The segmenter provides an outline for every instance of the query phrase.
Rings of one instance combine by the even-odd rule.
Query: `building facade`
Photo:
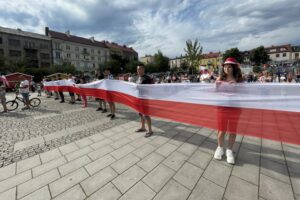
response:
[[[182,63],[187,62],[186,57],[180,56],[181,57],[172,58],[174,59],[169,59],[169,63],[170,69],[176,68],[180,68],[182,64]]]
[[[0,27],[0,54],[4,56],[7,62],[6,64],[9,65],[10,62],[24,61],[26,63],[26,67],[35,68],[48,68],[52,65],[51,50],[51,45],[50,38],[46,36],[34,33],[23,31],[20,29],[15,29]]]
[[[145,64],[145,65],[148,64],[155,62],[154,61],[154,56],[148,55],[143,56],[145,57],[140,57],[139,61]]]
[[[96,71],[100,66],[109,61],[110,57],[110,51],[103,42],[96,41],[93,37],[89,38],[89,39],[72,35],[68,32],[64,33],[53,31],[46,27],[45,30],[45,34],[51,38],[52,53],[53,59],[53,64],[57,65],[61,65],[65,62],[71,63],[79,71],[85,72],[89,72]]]
[[[117,43],[113,42],[105,41],[101,41],[104,42],[107,47],[108,48],[109,48],[111,56],[112,55],[118,55],[122,57],[122,59],[126,59],[127,61],[138,60],[138,53],[131,47],[129,47],[125,45],[121,45]]]
[[[289,44],[285,44],[287,45],[283,45],[267,47],[265,49],[267,52],[270,58],[270,64],[288,64],[292,63],[292,46]]]
[[[216,70],[222,63],[222,57],[221,52],[208,52],[210,53],[202,54],[200,57],[200,66],[204,66],[209,69],[212,70]]]

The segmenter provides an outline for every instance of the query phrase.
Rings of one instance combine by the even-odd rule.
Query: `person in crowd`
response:
[[[69,92],[70,99],[69,104],[75,104],[75,94],[73,92]],[[75,78],[71,75],[73,74],[69,74],[69,79],[68,80],[74,84],[75,84],[75,79],[74,81]]]
[[[41,95],[42,87],[41,83],[37,83],[36,87],[38,94],[37,96],[43,96]]]
[[[300,83],[300,70],[297,70],[296,75],[296,82],[299,83]]]
[[[211,76],[210,75],[208,71],[208,69],[204,69],[204,70],[200,77],[200,82],[203,83],[210,83]]]
[[[214,154],[214,159],[221,160],[224,153],[224,138],[227,131],[229,135],[228,147],[226,151],[227,162],[231,164],[235,164],[235,160],[232,149],[236,139],[237,123],[240,113],[240,109],[236,108],[220,107],[218,110],[218,146]],[[238,63],[235,58],[230,57],[225,60],[220,77],[216,81],[217,86],[226,83],[239,83],[243,82],[241,70]],[[232,132],[228,132],[229,128]]]
[[[110,110],[111,113],[106,116],[109,117],[112,119],[116,118],[115,117],[115,112],[116,110],[115,103],[111,101],[108,101],[109,106]],[[112,80],[113,78],[112,74],[111,73],[109,68],[106,68],[104,71],[104,75],[105,79],[109,79]]]
[[[134,78],[132,74],[130,74],[128,80],[128,82],[135,82]]]
[[[148,127],[148,131],[145,135],[145,137],[149,137],[154,134],[153,133],[152,129],[151,120],[150,116],[139,113],[139,115],[141,119],[141,128],[135,131],[138,132],[145,132],[147,131],[145,127],[145,122],[146,122]],[[144,64],[140,63],[137,67],[138,78],[136,82],[138,84],[152,84],[152,81],[150,77],[145,74],[145,68]]]
[[[61,100],[60,103],[64,103],[65,102],[64,97],[63,91],[59,91],[58,93],[60,97]],[[62,80],[61,76],[60,75],[59,73],[57,80]]]
[[[6,101],[6,88],[5,83],[1,78],[0,81],[0,100],[3,107],[3,112],[7,112]]]
[[[80,81],[80,79],[81,75],[80,77],[76,77],[75,79],[75,83],[78,84],[82,83]],[[81,101],[81,95],[79,94],[77,94],[76,93],[77,97],[76,101]],[[82,74],[82,76],[83,76],[83,75]]]
[[[22,80],[24,81],[21,81],[19,89],[19,92],[22,96],[24,100],[25,107],[21,108],[23,109],[21,110],[30,109],[29,98],[29,81],[22,76],[20,77],[25,79]]]
[[[86,108],[87,106],[87,97],[85,95],[81,95],[81,98],[83,102],[83,108]],[[84,76],[81,76],[80,79],[80,84],[85,84],[86,82],[86,80]]]
[[[107,112],[107,108],[106,103],[104,100],[105,99],[96,98],[96,99],[99,103],[99,105],[96,111],[102,111],[102,113],[106,113]],[[104,76],[102,72],[101,71],[97,77],[97,80],[103,80],[104,78]]]

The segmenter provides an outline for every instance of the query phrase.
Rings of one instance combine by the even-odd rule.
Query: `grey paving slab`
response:
[[[105,185],[113,179],[118,175],[112,168],[108,167],[104,169],[93,175],[80,183],[82,187],[87,195],[90,195]]]
[[[261,169],[260,173],[261,173],[268,176],[282,181],[288,184],[290,184],[290,177],[289,177],[286,165],[281,164],[273,161],[272,160],[264,159],[262,157],[261,162]]]
[[[57,169],[53,169],[53,170],[41,175],[26,182],[18,186],[18,190],[17,197],[20,198],[21,198],[39,189],[60,178],[60,176]]]
[[[149,144],[146,144],[133,151],[133,154],[139,157],[140,158],[144,158],[156,149],[155,147]]]
[[[10,177],[16,174],[16,163],[13,163],[13,164],[0,168],[0,181],[1,181]]]
[[[36,177],[53,169],[65,164],[67,161],[64,157],[60,157],[58,158],[53,160],[46,163],[33,168],[32,167],[32,171],[33,177]]]
[[[184,154],[188,156],[190,156],[195,152],[198,147],[199,146],[193,145],[195,144],[191,144],[187,142],[183,144],[176,150],[179,152]]]
[[[187,143],[197,145],[195,146],[200,146],[204,141],[206,138],[206,137],[199,134],[194,134],[192,137],[187,140]]]
[[[75,143],[72,143],[65,145],[61,147],[59,147],[60,152],[64,155],[70,153],[79,149],[79,148]]]
[[[7,190],[12,188],[29,180],[32,178],[31,171],[29,170],[24,172],[23,172],[11,177],[1,181],[0,184],[0,193]]]
[[[223,187],[226,187],[231,171],[231,168],[224,165],[220,164],[220,162],[215,161],[211,161],[204,173],[203,176],[207,179]]]
[[[50,190],[52,197],[55,197],[60,194],[72,187],[81,182],[88,177],[89,177],[88,173],[82,168],[81,168],[55,181],[50,184],[49,185]]]
[[[19,173],[25,171],[41,164],[40,158],[39,155],[38,155],[31,157],[27,159],[19,161],[18,163],[17,161],[17,173]]]
[[[278,180],[272,178],[262,174],[260,176],[260,183],[259,194],[262,198],[276,200],[284,199],[286,200],[290,200],[294,199],[294,198],[291,185],[284,183]]]
[[[181,184],[190,190],[192,190],[198,181],[203,172],[204,171],[200,168],[191,164],[187,163],[185,163],[177,172],[173,178],[179,183]]]
[[[189,162],[203,169],[205,169],[207,167],[213,156],[210,154],[197,150],[198,151],[195,151],[193,155],[188,159],[188,163]]]
[[[164,164],[172,169],[176,171],[181,167],[188,158],[189,157],[185,155],[176,151],[173,153],[163,161]]]
[[[44,138],[40,136],[38,136],[38,137],[23,141],[22,141],[15,143],[14,147],[14,151],[18,151],[31,146],[39,144],[44,143]]]
[[[75,185],[75,186],[59,195],[55,198],[52,200],[84,200],[86,197],[85,193],[83,191],[79,185]]]
[[[229,180],[229,182],[225,192],[225,196],[224,197],[228,200],[239,200],[241,199],[246,200],[250,200],[257,199],[258,197],[258,186],[250,183],[239,178],[234,176],[231,176]]]
[[[156,194],[155,192],[141,181],[140,181],[123,195],[119,200],[149,200],[153,199],[153,198]]]
[[[82,147],[82,146],[86,146],[88,143],[88,145],[92,143],[97,143],[95,142],[102,141],[105,137],[100,133],[93,135],[88,138],[83,139],[80,141],[79,139],[78,144],[78,145]]]
[[[110,153],[115,159],[119,159],[125,156],[135,150],[136,149],[132,146],[128,144]]]
[[[217,147],[217,144],[212,142],[206,141],[205,141],[202,143],[201,144],[198,149],[201,151],[208,153],[213,155]]]
[[[58,149],[54,149],[52,150],[51,150],[47,152],[40,154],[40,156],[42,163],[45,163],[55,159],[61,157],[62,155]]]
[[[61,175],[62,176],[64,176],[84,166],[90,163],[91,163],[91,159],[87,156],[82,156],[84,157],[80,157],[67,163],[63,165],[58,168]]]
[[[101,170],[105,168],[117,160],[115,159],[111,156],[109,155],[105,155],[107,156],[104,156],[100,158],[85,166],[86,169],[90,175],[92,175]]]
[[[139,138],[129,143],[131,145],[136,148],[138,148],[142,146],[151,141],[149,138],[142,137],[140,138]]]
[[[156,192],[159,192],[162,187],[168,182],[175,173],[176,172],[162,164],[160,164],[152,171],[145,176],[145,178],[143,178],[143,182],[147,184],[150,188]]]
[[[93,160],[97,160],[97,159],[102,157],[112,152],[113,151],[115,150],[109,145],[108,145],[106,146],[105,146],[89,153],[88,156]]]
[[[247,163],[259,166],[260,158],[260,153],[244,148],[240,148],[239,153],[237,157],[238,160],[241,160],[247,162]]]
[[[157,195],[154,199],[155,200],[178,200],[187,199],[188,196],[190,192],[191,191],[187,189],[175,181],[173,180],[167,183],[167,184]]]
[[[132,141],[128,138],[126,137],[124,138],[123,138],[114,142],[110,144],[113,148],[117,149],[121,147],[130,142]]]
[[[294,192],[295,193],[298,195],[300,195],[300,176],[299,174],[295,174],[291,173],[290,176],[291,176],[291,180]]]
[[[158,153],[163,156],[166,157],[168,156],[175,151],[178,147],[175,145],[168,143],[166,143],[164,144],[158,148],[155,152]]]
[[[259,173],[260,169],[259,166],[252,164],[248,164],[250,163],[241,160],[237,160],[236,163],[233,168],[232,175],[233,175],[247,181],[256,185],[259,185]]]
[[[88,146],[86,147],[85,147],[81,149],[77,150],[66,155],[65,156],[68,161],[70,161],[80,157],[86,155],[94,150],[90,147]]]
[[[43,188],[37,190],[30,194],[20,199],[23,200],[50,200],[51,198],[51,197],[48,186],[46,186],[42,187]]]
[[[202,177],[201,177],[198,183],[190,195],[188,199],[191,200],[218,200],[222,199],[225,189],[222,187]]]
[[[112,183],[109,183],[91,195],[87,200],[117,200],[122,195],[119,191]]]
[[[107,138],[104,139],[99,141],[91,145],[90,146],[95,150],[96,150],[103,147],[108,145],[112,143],[113,141],[111,139]]]
[[[140,158],[139,158],[133,154],[128,154],[128,155],[115,162],[110,166],[119,174],[123,173],[126,170],[132,166],[139,161],[140,161]]]
[[[154,152],[152,153],[143,159],[139,162],[138,163],[137,165],[141,167],[144,170],[148,172],[149,172],[153,169],[160,163],[164,160],[164,157]]]
[[[16,187],[15,187],[13,188],[12,188],[4,192],[0,193],[0,199],[3,200],[15,200],[16,198]]]
[[[126,171],[112,181],[112,182],[119,190],[123,195],[128,189],[129,189],[146,175],[146,172],[136,165],[134,165]]]
[[[165,137],[160,136],[156,138],[150,142],[148,143],[156,147],[158,147],[162,146],[162,145],[170,140],[170,138],[167,138]]]

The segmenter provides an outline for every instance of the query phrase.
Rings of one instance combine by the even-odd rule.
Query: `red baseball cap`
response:
[[[228,64],[239,65],[239,64],[236,59],[232,57],[228,57],[223,64],[223,65]]]

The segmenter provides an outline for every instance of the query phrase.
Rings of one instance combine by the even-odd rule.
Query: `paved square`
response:
[[[42,97],[42,103],[40,107],[26,111],[17,111],[0,115],[0,199],[6,200],[25,199],[31,200],[40,199],[120,199],[128,200],[167,199],[187,199],[191,200],[208,199],[259,199],[264,200],[283,199],[287,200],[300,199],[300,147],[298,146],[250,137],[239,136],[235,145],[236,166],[227,164],[225,158],[221,161],[213,160],[213,154],[216,147],[216,132],[209,129],[153,118],[153,127],[155,134],[149,138],[144,137],[143,133],[134,133],[139,126],[139,117],[135,112],[121,105],[117,105],[117,118],[111,121],[106,115],[96,111],[97,103],[90,99],[88,108],[81,108],[81,102],[74,105],[60,103],[51,98]]]

